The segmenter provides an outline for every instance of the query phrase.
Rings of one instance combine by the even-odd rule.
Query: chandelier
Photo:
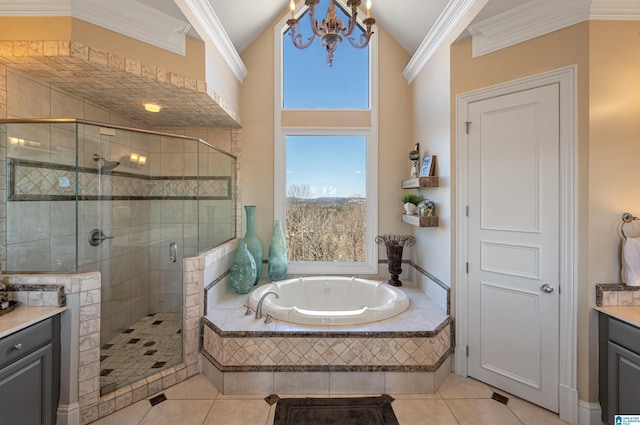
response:
[[[359,40],[355,41],[351,36],[357,24],[357,10],[361,3],[361,0],[347,0],[347,6],[351,8],[351,15],[347,26],[344,25],[343,21],[336,16],[336,8],[334,0],[330,0],[326,17],[319,26],[315,16],[315,9],[320,0],[305,0],[305,5],[309,7],[309,14],[312,32],[312,36],[305,42],[303,42],[303,36],[296,33],[296,28],[299,20],[295,18],[295,1],[290,0],[291,18],[287,21],[294,46],[300,49],[306,49],[312,44],[316,37],[322,38],[323,48],[326,50],[328,66],[332,66],[335,52],[343,36],[347,37],[350,43],[356,48],[363,48],[367,46],[372,35],[371,27],[376,23],[375,19],[370,16],[371,0],[367,0],[366,6],[367,10],[367,18],[362,21],[366,27],[366,33],[362,33]]]

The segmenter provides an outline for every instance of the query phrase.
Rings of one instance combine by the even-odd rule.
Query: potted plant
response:
[[[414,194],[407,194],[402,197],[402,199],[406,213],[411,215],[415,215],[417,211],[417,206],[422,200],[421,196]]]

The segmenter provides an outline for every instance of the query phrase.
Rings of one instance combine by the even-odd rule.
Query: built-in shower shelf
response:
[[[402,222],[413,225],[419,227],[438,227],[439,221],[437,216],[422,216],[414,215],[402,214]]]

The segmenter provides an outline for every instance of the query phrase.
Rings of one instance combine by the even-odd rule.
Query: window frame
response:
[[[289,263],[289,273],[298,275],[305,274],[378,274],[378,248],[374,241],[378,231],[378,51],[377,36],[373,36],[369,44],[369,109],[284,109],[283,94],[283,42],[292,41],[285,34],[289,14],[285,15],[274,27],[274,218],[286,226],[286,140],[288,136],[366,136],[366,248],[366,260],[362,262],[301,262],[297,261]],[[288,112],[306,112],[315,116],[322,125],[312,122],[307,126],[301,127],[283,126],[283,116]],[[348,120],[349,113],[361,115],[363,111],[369,114],[369,126],[344,126],[345,122],[362,122],[358,119]],[[299,17],[305,10],[304,1],[298,0],[296,7],[296,16]],[[341,0],[334,0],[347,10],[346,3]],[[359,13],[358,21],[361,25],[363,13]],[[333,120],[338,114],[343,118],[338,121]],[[315,39],[314,43],[321,42]],[[373,31],[377,32],[375,25]]]

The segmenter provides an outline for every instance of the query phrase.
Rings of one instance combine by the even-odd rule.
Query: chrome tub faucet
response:
[[[274,291],[270,291],[266,293],[260,298],[260,299],[256,307],[255,314],[255,318],[257,319],[261,319],[262,317],[262,306],[265,299],[268,295],[272,294],[276,295],[275,296],[277,300],[279,298],[279,294]]]

